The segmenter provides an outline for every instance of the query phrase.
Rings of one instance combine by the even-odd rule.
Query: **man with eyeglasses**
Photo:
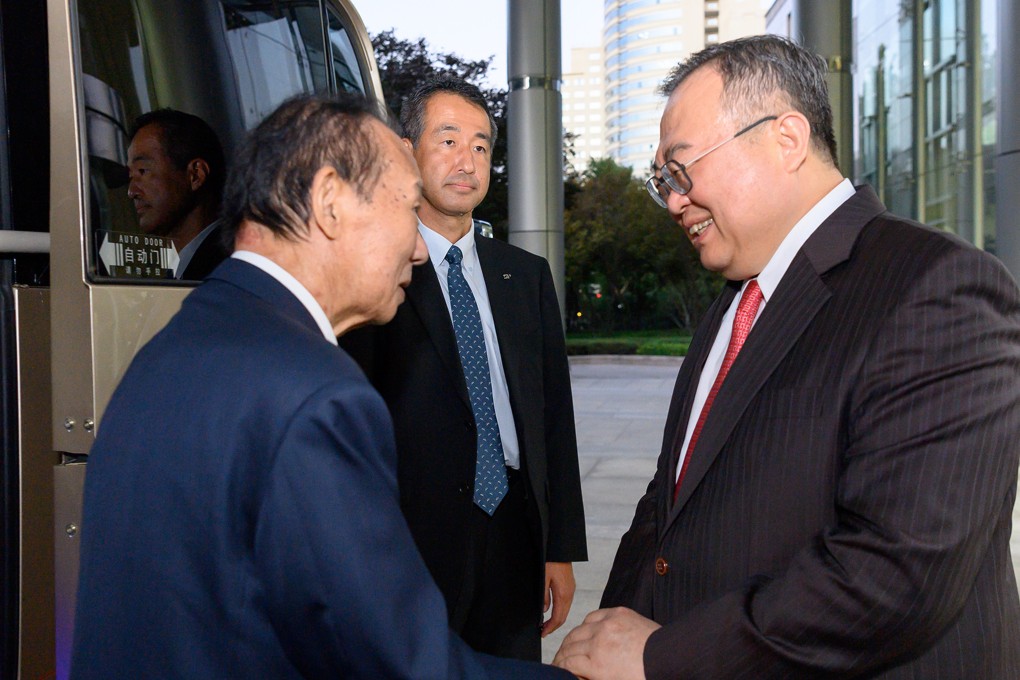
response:
[[[667,421],[658,468],[619,549],[600,608],[566,637],[555,662],[585,678],[1020,678],[1020,605],[1009,545],[1017,478],[1020,425],[1020,294],[1000,262],[956,238],[889,214],[869,187],[854,188],[838,171],[823,60],[783,38],[759,35],[709,47],[678,66],[661,88],[668,97],[649,193],[687,234],[705,267],[726,276],[728,284],[699,327],[681,369]]]

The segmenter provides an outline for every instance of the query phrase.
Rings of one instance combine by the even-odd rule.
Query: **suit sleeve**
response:
[[[309,399],[293,417],[277,449],[258,512],[254,541],[255,564],[274,626],[290,659],[305,677],[458,678],[557,676],[550,668],[477,656],[448,629],[444,602],[413,543],[398,507],[391,426],[382,401],[366,383],[330,383]]]
[[[660,478],[666,468],[659,464],[656,473],[638,504],[630,527],[621,539],[600,604],[600,608],[627,607],[648,618],[652,618],[652,566],[657,539],[655,517],[656,489]]]
[[[961,613],[988,555],[994,534],[1009,534],[1008,522],[1016,487],[1020,425],[1020,326],[1016,285],[1000,265],[978,250],[954,249],[933,265],[889,315],[874,322],[880,325],[848,397],[846,435],[836,502],[837,523],[797,555],[785,572],[758,576],[738,592],[732,592],[653,633],[643,654],[648,678],[727,678],[752,674],[762,678],[808,678],[864,674],[926,650]]]
[[[580,482],[574,415],[568,362],[559,304],[548,263],[543,260],[540,281],[540,298],[544,353],[543,372],[545,438],[548,472],[549,533],[546,549],[546,562],[574,562],[587,560],[587,547],[583,505]]]

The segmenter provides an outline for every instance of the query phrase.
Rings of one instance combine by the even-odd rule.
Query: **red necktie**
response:
[[[763,296],[756,280],[752,279],[746,287],[737,308],[730,340],[723,362],[700,413],[691,437],[685,458],[674,489],[674,502],[677,496],[702,429],[713,402],[724,380],[752,327]]]

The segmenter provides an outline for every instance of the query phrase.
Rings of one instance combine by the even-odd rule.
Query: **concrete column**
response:
[[[826,59],[829,69],[828,82],[840,170],[848,177],[853,177],[853,95],[851,75],[852,40],[852,0],[796,0],[796,10],[793,14],[793,40]]]
[[[1020,33],[1020,8],[1018,0],[998,0],[997,44],[999,65],[998,74],[996,113],[998,133],[995,166],[996,208],[996,253],[1015,277],[1020,279],[1020,223],[1016,217],[1020,212],[1020,193],[1016,189],[1020,184],[1020,118],[1017,113],[1020,109],[1020,46],[1015,39]]]
[[[508,53],[510,91],[508,105],[508,148],[509,242],[548,259],[554,277],[562,315],[564,308],[564,273],[562,143],[561,93],[560,0],[513,0],[508,3]]]

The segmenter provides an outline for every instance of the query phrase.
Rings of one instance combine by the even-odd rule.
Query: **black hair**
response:
[[[425,109],[428,101],[433,95],[445,93],[459,96],[482,109],[486,114],[490,127],[490,144],[495,144],[497,133],[496,122],[480,89],[474,85],[463,80],[447,76],[442,76],[427,80],[412,91],[403,102],[400,113],[400,121],[404,137],[410,139],[413,145],[417,146],[424,132],[425,118]]]
[[[180,170],[186,170],[188,163],[197,158],[203,159],[208,166],[209,170],[203,190],[208,192],[218,203],[223,190],[226,172],[224,153],[220,142],[215,132],[204,120],[197,116],[169,108],[162,108],[141,115],[134,122],[130,131],[131,141],[142,128],[152,125],[159,128],[161,146],[175,167]]]

